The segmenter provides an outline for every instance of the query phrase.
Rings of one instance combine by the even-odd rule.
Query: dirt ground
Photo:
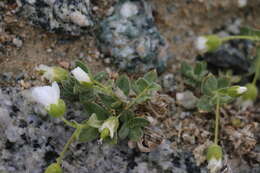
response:
[[[59,35],[51,33],[34,26],[29,25],[27,20],[15,15],[11,11],[15,8],[12,3],[6,10],[5,8],[3,23],[4,21],[4,30],[0,32],[0,41],[5,46],[0,49],[0,74],[11,72],[16,75],[26,72],[27,74],[24,80],[36,78],[35,73],[35,67],[40,64],[55,65],[60,65],[66,68],[70,67],[74,60],[79,59],[84,60],[90,67],[96,71],[100,71],[107,67],[112,67],[103,62],[102,55],[97,48],[95,38],[91,35],[85,35],[78,37],[66,35]],[[228,1],[224,0],[214,1],[197,0],[193,1],[175,0],[151,0],[154,7],[154,14],[156,22],[161,33],[167,40],[169,44],[169,53],[172,58],[170,61],[167,72],[178,73],[178,69],[181,61],[186,60],[193,62],[198,53],[193,46],[193,42],[196,36],[203,34],[208,34],[215,30],[220,29],[226,22],[239,17],[243,26],[251,26],[256,28],[260,28],[260,15],[259,4],[256,0],[252,0],[248,7],[242,8],[237,7],[234,0]],[[174,119],[161,120],[169,127],[168,131],[172,131],[169,138],[177,134],[172,129],[172,125],[169,125]],[[192,120],[204,127],[205,121],[202,122],[203,117],[195,117]],[[18,47],[12,43],[14,38],[18,38],[23,41],[21,47]],[[181,121],[183,126],[187,125],[191,120]],[[10,85],[0,81],[0,87]],[[253,116],[247,115],[251,119],[255,119],[256,112]],[[231,130],[225,133],[233,133]],[[207,115],[205,119],[210,119]],[[14,83],[13,85],[18,85]]]
[[[12,72],[18,74],[23,71],[31,73],[37,64],[58,64],[65,61],[69,63],[78,58],[90,60],[89,64],[102,68],[103,64],[100,55],[95,45],[95,38],[90,35],[86,35],[78,37],[74,37],[67,35],[59,35],[53,34],[31,25],[24,19],[11,13],[14,4],[10,4],[10,7],[5,11],[4,16],[5,30],[1,32],[0,41],[5,41],[6,46],[0,55],[0,72]],[[188,59],[192,60],[196,57],[197,53],[193,45],[194,36],[190,36],[210,33],[211,31],[222,27],[225,22],[234,18],[241,17],[243,25],[253,26],[257,28],[260,27],[260,20],[258,17],[260,12],[254,3],[250,3],[251,6],[244,9],[236,8],[238,7],[233,8],[231,3],[224,4],[225,8],[222,7],[223,5],[222,1],[216,2],[210,6],[207,2],[196,2],[198,1],[188,3],[184,1],[160,0],[153,0],[154,12],[155,19],[159,29],[169,43],[169,48],[172,59],[169,67],[173,64],[178,66],[178,60]],[[12,44],[12,40],[17,37],[20,38],[24,44],[19,48]],[[168,69],[173,72],[177,69],[173,68]],[[250,11],[250,13],[245,16],[246,11]]]

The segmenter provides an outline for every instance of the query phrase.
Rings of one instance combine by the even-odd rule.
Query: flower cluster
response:
[[[47,79],[52,84],[45,86],[35,87],[31,89],[32,97],[35,101],[44,106],[50,116],[61,119],[68,126],[75,128],[74,132],[61,153],[56,163],[51,164],[46,170],[45,173],[56,172],[62,172],[61,167],[61,162],[68,147],[74,140],[81,142],[86,142],[99,139],[99,142],[106,142],[115,144],[120,139],[128,139],[134,142],[138,142],[142,137],[144,127],[149,125],[149,121],[141,117],[136,117],[135,113],[136,105],[144,103],[153,97],[160,88],[159,84],[156,84],[157,74],[154,70],[135,80],[130,81],[130,80],[126,75],[122,75],[115,79],[110,79],[108,74],[105,72],[101,72],[96,75],[92,74],[91,70],[81,62],[78,61],[75,68],[71,72],[59,67],[50,67],[45,65],[41,65],[36,69],[41,72],[43,78]],[[65,98],[69,101],[77,101],[85,107],[88,119],[80,123],[73,121],[68,121],[65,117],[66,109]]]

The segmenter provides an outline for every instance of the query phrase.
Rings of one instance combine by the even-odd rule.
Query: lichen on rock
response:
[[[102,52],[108,57],[112,58],[114,63],[119,69],[132,72],[143,72],[147,71],[152,68],[156,68],[159,72],[164,70],[166,66],[167,55],[166,50],[167,46],[166,42],[160,34],[156,28],[152,14],[152,10],[151,5],[144,1],[124,1],[117,4],[115,8],[114,13],[109,17],[103,20],[100,25],[99,44]]]

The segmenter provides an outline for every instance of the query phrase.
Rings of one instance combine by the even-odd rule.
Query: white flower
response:
[[[247,87],[239,87],[238,89],[237,87],[237,92],[238,94],[242,94],[246,92],[247,91]]]
[[[66,79],[68,75],[68,72],[64,69],[60,67],[50,67],[42,64],[40,65],[38,66],[40,67],[36,67],[36,71],[37,70],[41,72],[43,72],[43,76],[41,77],[45,78],[50,81],[56,81],[58,82]]]
[[[245,7],[247,4],[247,0],[238,0],[238,6],[241,8]]]
[[[37,102],[43,105],[50,115],[54,117],[58,117],[63,116],[66,110],[66,106],[63,100],[60,99],[60,90],[58,84],[55,82],[53,82],[51,86],[34,87],[32,90],[32,98]]]
[[[210,161],[208,162],[208,166],[207,167],[210,171],[210,173],[215,173],[221,169],[222,167],[222,160],[217,160],[214,158],[210,159]]]
[[[91,82],[89,75],[83,70],[79,67],[76,68],[70,72],[74,75],[74,77],[80,82],[87,82],[87,83]]]
[[[196,47],[199,51],[204,52],[206,49],[207,51],[207,44],[206,46],[207,41],[207,38],[202,36],[201,36],[197,38],[196,43]]]
[[[46,108],[52,104],[57,104],[60,98],[60,90],[58,85],[55,81],[54,83],[53,81],[52,86],[50,86],[34,87],[32,90],[32,96],[34,100],[41,104],[45,106]]]
[[[209,35],[205,36],[202,36],[198,37],[195,43],[197,45],[195,45],[196,47],[201,53],[210,52],[217,50],[221,45],[223,41],[219,36],[215,35]]]
[[[113,116],[111,117],[109,117],[102,125],[99,129],[99,132],[103,133],[101,132],[106,129],[110,130],[109,131],[109,134],[112,139],[114,137],[114,133],[116,132],[119,125],[119,121],[117,117]]]

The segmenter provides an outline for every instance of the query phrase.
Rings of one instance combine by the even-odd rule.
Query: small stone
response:
[[[19,48],[22,47],[23,43],[22,40],[21,40],[18,38],[14,38],[12,41],[15,46]]]
[[[52,51],[51,47],[50,49],[49,47],[46,51],[49,53],[53,52]]]
[[[105,58],[104,61],[105,64],[110,64],[111,63],[111,59],[109,58]]]
[[[176,90],[176,82],[173,74],[172,73],[168,73],[164,75],[163,74],[162,84],[165,90],[166,89],[168,91],[172,91]]]
[[[186,92],[178,93],[177,92],[176,97],[177,103],[178,103],[182,106],[187,109],[194,109],[196,105],[197,99],[191,91],[184,91]]]
[[[133,16],[137,14],[138,12],[138,8],[135,4],[130,2],[126,2],[121,8],[120,13],[123,17],[128,18]]]
[[[66,61],[60,61],[59,64],[60,66],[66,69],[68,69],[70,67],[70,63]]]

